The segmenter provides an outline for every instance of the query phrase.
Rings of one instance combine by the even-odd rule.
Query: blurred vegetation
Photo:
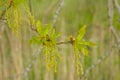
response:
[[[25,8],[29,6],[28,1],[28,0],[22,4],[19,5],[19,10],[22,16],[22,23],[24,24],[20,24],[18,30],[18,37],[16,37],[14,33],[12,31],[4,21],[0,20],[0,80],[82,80],[79,78],[81,77],[76,75],[76,71],[75,71],[73,59],[73,50],[71,46],[72,45],[66,44],[58,45],[59,49],[59,52],[63,57],[58,67],[58,71],[55,73],[46,69],[45,64],[41,59],[44,56],[38,55],[35,62],[27,76],[23,76],[19,75],[20,76],[11,77],[13,78],[7,76],[13,76],[22,72],[23,72],[29,63],[31,59],[31,57],[35,52],[36,51],[38,46],[36,45],[30,45],[29,41],[35,32],[31,30],[28,16],[25,11]],[[88,69],[89,66],[97,61],[100,57],[100,56],[104,55],[111,46],[116,43],[112,34],[109,28],[108,17],[108,11],[107,0],[65,0],[64,5],[57,19],[57,21],[55,25],[55,28],[57,32],[61,32],[61,38],[57,40],[62,41],[66,40],[69,38],[66,36],[72,36],[70,35],[76,36],[79,29],[84,25],[86,25],[87,32],[85,36],[85,40],[91,41],[95,43],[96,43],[96,47],[89,48],[89,52],[90,54],[88,56],[82,57],[82,62],[84,70]],[[120,58],[119,53],[117,48],[115,48],[106,59],[105,59],[98,65],[89,72],[86,76],[87,80],[120,80]],[[39,20],[45,25],[51,23],[52,23],[53,17],[59,3],[59,0],[31,0],[32,6],[32,13],[34,16],[35,20]],[[114,5],[114,16],[113,23],[114,27],[117,31],[117,32],[120,37],[120,15],[119,15],[117,10]],[[5,0],[0,0],[0,16],[5,9],[5,5],[2,5],[2,1],[4,1]],[[120,0],[118,0],[118,1],[120,5]]]

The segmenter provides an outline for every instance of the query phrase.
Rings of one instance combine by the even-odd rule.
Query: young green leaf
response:
[[[31,44],[41,44],[42,42],[38,36],[36,36],[32,37],[33,38],[29,41],[30,43]]]
[[[44,32],[44,35],[48,35],[51,27],[51,24],[47,24],[44,28],[43,32],[44,30],[43,34]]]
[[[53,29],[51,35],[52,38],[55,39],[61,36],[59,35],[61,34],[57,34],[55,31],[55,29]]]
[[[84,36],[86,32],[86,26],[83,26],[79,31],[77,38],[79,40],[81,40]]]
[[[93,43],[88,41],[84,41],[82,40],[86,32],[86,26],[83,26],[79,31],[78,36],[77,34],[76,38],[72,37],[73,38],[70,38],[71,43],[74,49],[74,57],[75,61],[76,71],[78,75],[81,74],[83,74],[83,69],[81,61],[80,63],[82,53],[84,56],[88,56],[88,52],[89,54],[87,47],[88,46],[92,46],[96,45],[94,44]],[[74,41],[74,42],[73,43],[73,41]]]
[[[88,48],[81,48],[81,50],[84,55],[84,56],[88,56],[88,52],[89,53],[87,49]]]
[[[89,41],[80,41],[79,44],[82,45],[91,46],[95,46],[95,44]]]
[[[39,35],[41,34],[42,30],[42,25],[40,21],[38,20],[36,23],[36,28]]]

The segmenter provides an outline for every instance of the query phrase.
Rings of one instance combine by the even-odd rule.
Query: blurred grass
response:
[[[61,39],[58,40],[63,41],[69,38],[65,36],[76,35],[79,28],[80,29],[83,25],[87,25],[87,32],[85,38],[86,40],[90,40],[97,44],[96,47],[90,48],[90,52],[89,56],[83,58],[84,69],[86,69],[93,63],[97,61],[97,60],[100,56],[105,54],[112,44],[116,44],[111,33],[109,29],[108,28],[108,19],[107,4],[107,0],[74,0],[65,0],[65,3],[61,12],[57,20],[56,26],[55,27],[57,31],[62,33]],[[17,39],[15,36],[5,23],[0,22],[0,32],[1,30],[1,26],[5,28],[4,32],[2,32],[0,40],[0,80],[4,80],[8,76],[12,76],[15,74],[21,73],[28,64],[29,64],[30,58],[34,52],[35,52],[36,48],[35,46],[31,46],[28,42],[34,32],[30,30],[29,25],[30,25],[25,13],[24,14],[23,9],[20,10],[23,14],[23,22],[24,24],[20,27],[19,32],[19,36]],[[80,80],[79,76],[76,76],[74,65],[72,60],[73,52],[72,47],[68,44],[66,45],[60,45],[59,48],[60,52],[63,56],[63,60],[59,63],[59,68],[57,73],[47,71],[45,65],[46,64],[41,61],[41,55],[38,56],[36,61],[32,68],[32,69],[27,76],[28,80]],[[87,76],[88,80],[120,80],[120,75],[119,77],[120,71],[120,58],[118,54],[117,55],[118,51],[116,48],[115,50],[111,52],[110,56],[106,59],[100,64],[90,71],[90,72]],[[51,23],[53,19],[53,16],[58,4],[58,0],[32,0],[32,8],[36,21],[37,19],[42,20],[43,24]],[[119,17],[116,9],[113,10],[115,10],[114,21],[113,20],[115,27],[119,32],[120,28]],[[23,77],[20,76],[9,80],[27,80]],[[3,8],[0,8],[0,14],[1,12]],[[29,4],[25,3],[25,7]]]

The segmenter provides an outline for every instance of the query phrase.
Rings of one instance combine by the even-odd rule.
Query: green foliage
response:
[[[28,0],[4,0],[7,4],[12,6],[16,7],[25,2],[26,1]]]
[[[44,36],[48,35],[51,27],[51,25],[49,24],[44,27],[42,25],[40,21],[37,21],[36,23],[36,27],[37,31],[40,36]]]
[[[56,42],[56,38],[60,37],[59,36],[59,34],[56,34],[55,30],[53,29],[50,35],[48,35],[50,31],[51,27],[51,25],[49,24],[45,26],[47,27],[43,27],[42,23],[39,21],[37,21],[36,24],[36,30],[38,34],[38,35],[33,37],[30,41],[32,43],[38,44],[43,46],[43,48],[42,52],[45,57],[46,65],[47,65],[47,69],[50,70],[52,68],[54,68],[56,72],[56,68],[60,59],[61,59],[61,57],[58,51]],[[74,59],[75,63],[76,71],[78,75],[83,74],[83,69],[81,61],[81,55],[87,56],[88,54],[87,46],[94,46],[94,44],[93,43],[88,41],[84,41],[83,38],[86,32],[86,26],[82,27],[79,31],[77,36],[75,37],[77,38],[71,37],[70,38],[70,42],[73,46],[74,52]]]
[[[36,24],[36,28],[38,33],[41,34],[42,30],[42,25],[40,21],[37,21]]]
[[[87,46],[92,47],[90,46],[95,46],[95,44],[91,42],[87,41],[84,41],[83,38],[86,32],[86,26],[83,26],[79,31],[79,32],[76,38],[75,39],[75,43],[74,43],[78,49],[80,51],[85,55],[89,54],[88,53]]]
[[[31,25],[34,26],[35,30],[38,34],[32,37],[32,40],[31,38],[30,43],[37,44],[43,47],[42,51],[42,55],[43,55],[45,60],[44,60],[46,63],[46,67],[49,71],[52,68],[54,68],[55,73],[57,71],[57,67],[59,62],[61,59],[61,55],[59,54],[56,40],[60,35],[61,34],[56,34],[56,33],[55,29],[52,30],[50,34],[50,30],[52,25],[50,24],[48,24],[44,26],[43,25],[39,20],[35,22],[34,17],[31,13],[29,9],[26,9],[26,12],[29,18],[30,22]],[[78,34],[75,38],[73,37],[70,38],[70,42],[73,46],[74,52],[74,59],[75,63],[76,71],[78,75],[83,74],[83,69],[81,61],[81,55],[87,56],[89,52],[88,51],[87,47],[90,46],[94,46],[94,44],[88,41],[84,41],[83,38],[86,32],[86,26],[82,27],[79,31]],[[13,2],[9,2],[9,4],[7,4],[6,9],[6,17],[8,25],[15,33],[17,35],[18,35],[18,31],[19,23],[21,19],[21,18],[18,17],[22,14],[19,11],[19,7],[17,7],[17,6],[25,1],[26,0],[13,0]],[[7,7],[8,8],[10,3],[12,3],[10,8],[8,11]]]
[[[34,17],[31,13],[29,9],[26,9],[26,12],[30,21],[30,24],[33,26],[35,26],[35,22]]]
[[[36,23],[36,27],[35,25],[36,29],[36,30],[38,34],[38,35],[33,37],[30,41],[30,43],[33,43],[38,44],[43,46],[42,53],[44,57],[46,62],[46,66],[49,71],[51,68],[54,68],[55,73],[57,71],[57,67],[58,63],[61,59],[61,57],[58,51],[56,42],[56,38],[60,37],[59,36],[59,34],[56,34],[55,30],[53,29],[50,35],[48,35],[50,31],[51,25],[52,24],[49,24],[44,27],[43,27],[42,23],[38,20]]]
[[[54,69],[54,72],[57,72],[58,64],[61,59],[61,56],[58,51],[57,47],[50,44],[49,45],[43,46],[43,51],[42,52],[44,53],[42,53],[44,57],[45,55],[46,67],[48,71],[52,68]]]
[[[87,46],[94,46],[95,44],[93,44],[92,42],[86,41],[83,40],[83,38],[86,32],[86,26],[84,26],[79,30],[78,35],[76,36],[76,38],[74,38],[73,37],[69,39],[71,40],[74,50],[74,60],[75,60],[75,67],[76,67],[76,71],[78,75],[83,74],[83,67],[82,67],[82,63],[81,63],[81,55],[83,54],[84,56],[88,56],[88,49],[87,49]],[[81,54],[81,53],[83,53]]]
[[[20,14],[17,8],[10,8],[10,9],[6,11],[6,17],[9,28],[11,28],[16,35],[17,37],[18,35],[18,28],[20,19],[19,16]]]
[[[14,4],[17,5],[18,5],[25,2],[27,0],[13,0]]]
[[[5,13],[6,18],[9,28],[11,28],[16,35],[17,37],[18,35],[18,28],[20,25],[21,23],[22,25],[22,14],[19,9],[18,5],[24,2],[26,0],[7,0],[7,3],[5,4],[6,6],[5,5],[6,9],[6,15]]]
[[[57,39],[60,35],[61,34],[56,34],[55,29],[53,29],[50,35],[48,35],[50,31],[51,25],[52,24],[47,24],[44,28],[42,24],[39,20],[36,22],[36,26],[35,27],[38,34],[38,36],[34,36],[30,41],[30,43],[34,43],[42,45],[45,45],[49,43],[50,42],[52,42],[53,45],[56,45],[56,37]]]

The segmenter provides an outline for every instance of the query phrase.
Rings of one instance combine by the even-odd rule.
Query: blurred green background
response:
[[[59,67],[57,73],[55,73],[52,71],[48,72],[45,67],[44,63],[41,60],[41,55],[37,56],[35,63],[31,69],[27,76],[23,77],[24,76],[19,76],[12,78],[6,78],[9,76],[14,76],[14,74],[18,74],[24,71],[24,70],[29,63],[31,59],[31,57],[35,52],[36,51],[38,46],[33,45],[29,44],[29,41],[35,32],[31,30],[29,21],[27,16],[24,11],[22,3],[19,8],[20,8],[20,12],[22,13],[23,23],[19,28],[19,34],[17,38],[16,37],[14,33],[12,33],[11,29],[9,29],[6,23],[2,21],[0,21],[0,80],[12,80],[81,80],[79,75],[77,77],[75,70],[72,57],[73,55],[73,51],[71,45],[68,44],[58,45],[60,54],[64,57],[60,63],[59,62]],[[88,40],[93,42],[96,43],[96,47],[93,47],[89,49],[90,54],[88,55],[90,56],[83,57],[83,61],[82,61],[84,69],[85,70],[92,64],[96,62],[100,57],[101,56],[105,54],[110,47],[112,45],[116,43],[108,25],[108,19],[107,0],[65,0],[64,5],[57,19],[57,21],[55,25],[55,29],[59,32],[61,33],[61,38],[57,40],[60,41],[64,41],[68,39],[67,35],[68,36],[72,35],[76,35],[78,30],[83,26],[86,25],[87,27],[87,32],[85,36],[85,40]],[[86,76],[87,80],[120,80],[120,54],[116,48],[111,52],[109,56],[98,65],[89,72]],[[50,23],[52,23],[53,17],[59,3],[59,0],[31,0],[32,2],[32,10],[35,20],[41,20],[41,21],[44,25]],[[114,6],[114,18],[113,23],[117,32],[119,36],[120,33],[120,21],[119,23],[120,17],[116,8]],[[5,8],[4,7],[0,7],[0,15]],[[23,4],[28,7],[28,1]]]

